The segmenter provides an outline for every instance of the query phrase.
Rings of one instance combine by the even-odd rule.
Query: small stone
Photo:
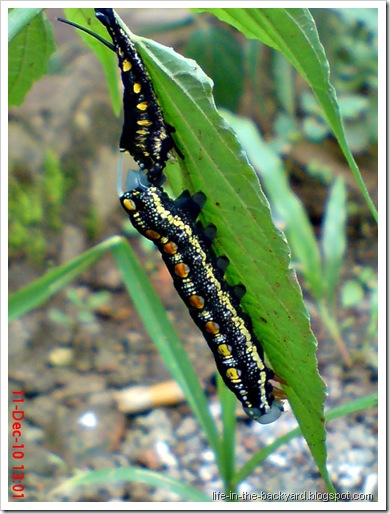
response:
[[[63,367],[70,366],[73,360],[74,354],[72,348],[67,348],[59,347],[52,350],[49,355],[48,360],[50,364],[56,367]]]

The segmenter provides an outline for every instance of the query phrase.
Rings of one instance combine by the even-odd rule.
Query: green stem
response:
[[[337,320],[335,313],[331,313],[324,299],[320,299],[318,303],[319,311],[322,320],[324,324],[329,332],[331,336],[335,341],[346,365],[351,368],[352,364],[352,360],[349,353],[348,349],[342,337],[340,329]]]

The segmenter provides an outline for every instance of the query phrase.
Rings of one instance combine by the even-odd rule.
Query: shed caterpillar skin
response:
[[[248,416],[263,424],[271,423],[278,418],[283,410],[281,403],[275,400],[270,380],[275,374],[265,364],[261,344],[254,335],[250,318],[242,312],[235,289],[228,285],[223,277],[228,261],[223,258],[217,259],[211,247],[212,229],[203,229],[195,222],[205,201],[205,195],[198,193],[192,197],[185,191],[177,200],[172,200],[161,188],[148,184],[142,172],[131,172],[127,187],[130,189],[121,196],[120,201],[134,227],[144,236],[153,241],[161,253],[163,259],[173,279],[174,286],[187,306],[194,321],[202,332],[214,356],[218,370],[227,386],[241,402],[244,410]]]

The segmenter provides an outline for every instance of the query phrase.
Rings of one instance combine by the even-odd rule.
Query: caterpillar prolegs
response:
[[[261,345],[254,335],[249,317],[245,315],[239,305],[239,299],[232,287],[227,284],[223,277],[228,261],[222,258],[217,259],[211,248],[212,229],[203,229],[195,222],[205,201],[205,196],[199,192],[192,198],[187,191],[174,201],[161,188],[149,184],[141,171],[129,173],[127,186],[129,190],[122,195],[120,200],[134,227],[144,236],[153,241],[161,253],[164,261],[173,279],[174,286],[187,306],[194,321],[202,332],[214,356],[218,370],[227,386],[239,399],[247,415],[262,424],[271,423],[279,417],[283,409],[281,403],[275,400],[270,379],[275,375],[265,364]]]

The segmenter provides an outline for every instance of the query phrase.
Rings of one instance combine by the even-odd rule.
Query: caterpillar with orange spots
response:
[[[262,346],[253,333],[250,317],[244,314],[239,305],[239,298],[242,294],[227,284],[223,277],[228,262],[226,258],[217,259],[211,247],[211,241],[216,232],[213,227],[202,228],[196,220],[205,202],[204,193],[197,193],[192,197],[186,191],[174,201],[161,188],[148,183],[142,171],[130,171],[127,183],[128,191],[122,194],[120,201],[137,231],[156,245],[173,279],[174,286],[187,306],[194,321],[202,332],[214,356],[218,370],[227,386],[241,402],[244,410],[248,416],[263,424],[271,423],[278,418],[283,410],[281,403],[275,399],[271,382],[274,373],[265,365]]]

